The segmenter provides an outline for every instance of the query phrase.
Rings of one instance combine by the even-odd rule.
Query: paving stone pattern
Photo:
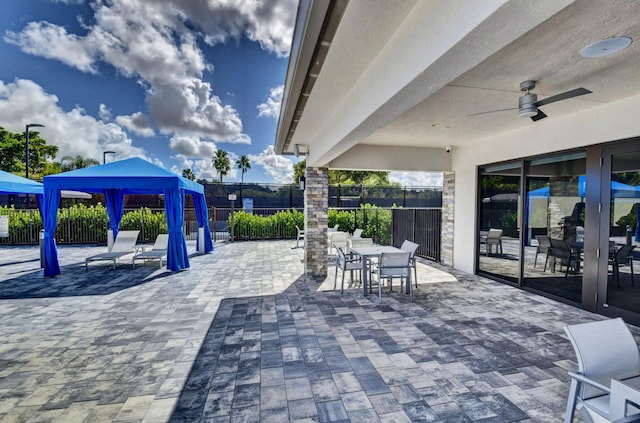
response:
[[[405,294],[386,292],[380,305],[376,296],[364,297],[359,287],[333,292],[333,265],[329,265],[330,277],[323,283],[303,281],[302,249],[294,249],[295,241],[221,243],[212,254],[191,257],[191,269],[176,273],[159,270],[155,262],[133,268],[125,262],[112,271],[109,262],[90,264],[90,271],[84,271],[84,258],[102,251],[104,247],[60,247],[61,276],[43,279],[36,247],[0,247],[0,422],[412,422],[453,422],[562,421],[568,388],[567,370],[575,369],[574,353],[562,330],[563,325],[600,319],[596,315],[503,285],[422,261],[418,265],[419,286],[413,304]]]

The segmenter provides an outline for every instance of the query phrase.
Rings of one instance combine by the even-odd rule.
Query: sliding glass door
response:
[[[607,199],[603,212],[603,219],[607,219],[608,224],[603,225],[603,242],[601,242],[600,266],[598,291],[604,308],[611,308],[607,314],[621,315],[636,314],[640,313],[640,268],[640,224],[638,219],[640,208],[640,143],[632,142],[603,149],[603,181],[601,193],[603,200]]]
[[[524,249],[523,286],[575,302],[581,302],[582,290],[582,262],[585,232],[584,220],[586,175],[586,152],[580,151],[534,159],[528,162],[526,182],[526,203]]]
[[[480,170],[479,232],[477,236],[477,253],[478,271],[514,283],[518,283],[520,271],[519,223],[519,217],[521,166],[520,162],[508,163],[485,167]]]

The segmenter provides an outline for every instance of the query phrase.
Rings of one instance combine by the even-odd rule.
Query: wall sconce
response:
[[[302,175],[299,179],[299,189],[302,191],[304,191],[306,187],[306,178],[303,176]]]
[[[294,144],[294,152],[295,156],[308,156],[309,152],[309,146],[304,144]]]

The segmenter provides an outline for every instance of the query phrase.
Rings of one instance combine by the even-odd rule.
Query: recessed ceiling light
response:
[[[589,58],[595,58],[608,56],[622,50],[627,47],[632,43],[632,39],[629,37],[622,36],[624,37],[617,37],[606,39],[593,43],[582,49],[580,53],[582,57]]]

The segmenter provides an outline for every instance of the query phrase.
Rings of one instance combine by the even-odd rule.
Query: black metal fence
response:
[[[441,233],[442,211],[438,208],[430,209],[393,209],[393,245],[399,247],[405,239],[420,244],[416,253],[418,256],[439,262],[441,255]]]
[[[362,208],[332,208],[329,213],[331,226],[338,224],[341,231],[353,232],[357,228],[364,229],[364,236],[373,238],[376,243],[400,246],[405,239],[419,243],[418,256],[436,261],[440,261],[441,208],[392,208],[364,207]],[[278,213],[291,214],[283,219],[277,219],[267,224],[240,224],[235,220],[240,218],[240,211],[246,219],[247,212],[240,209],[222,208],[209,208],[209,224],[214,242],[229,240],[232,236],[236,240],[280,239],[295,239],[295,224],[302,225],[304,217],[302,209],[252,208],[251,216],[272,216]],[[57,244],[106,244],[108,220],[101,220],[91,225],[87,225],[85,220],[74,220],[71,215],[63,211],[59,217],[55,236]],[[9,237],[0,238],[0,245],[38,244],[42,223],[38,212],[34,210],[18,210],[10,209],[2,212],[18,214],[22,222],[19,230],[10,231]],[[164,231],[158,225],[159,219],[144,219],[151,214],[164,213],[164,209],[152,209],[126,209],[125,213],[138,213],[141,218],[128,219],[127,227],[122,229],[139,229],[141,234],[139,242],[153,242],[157,234]],[[187,240],[195,240],[198,232],[198,225],[194,208],[186,208],[183,231]]]

